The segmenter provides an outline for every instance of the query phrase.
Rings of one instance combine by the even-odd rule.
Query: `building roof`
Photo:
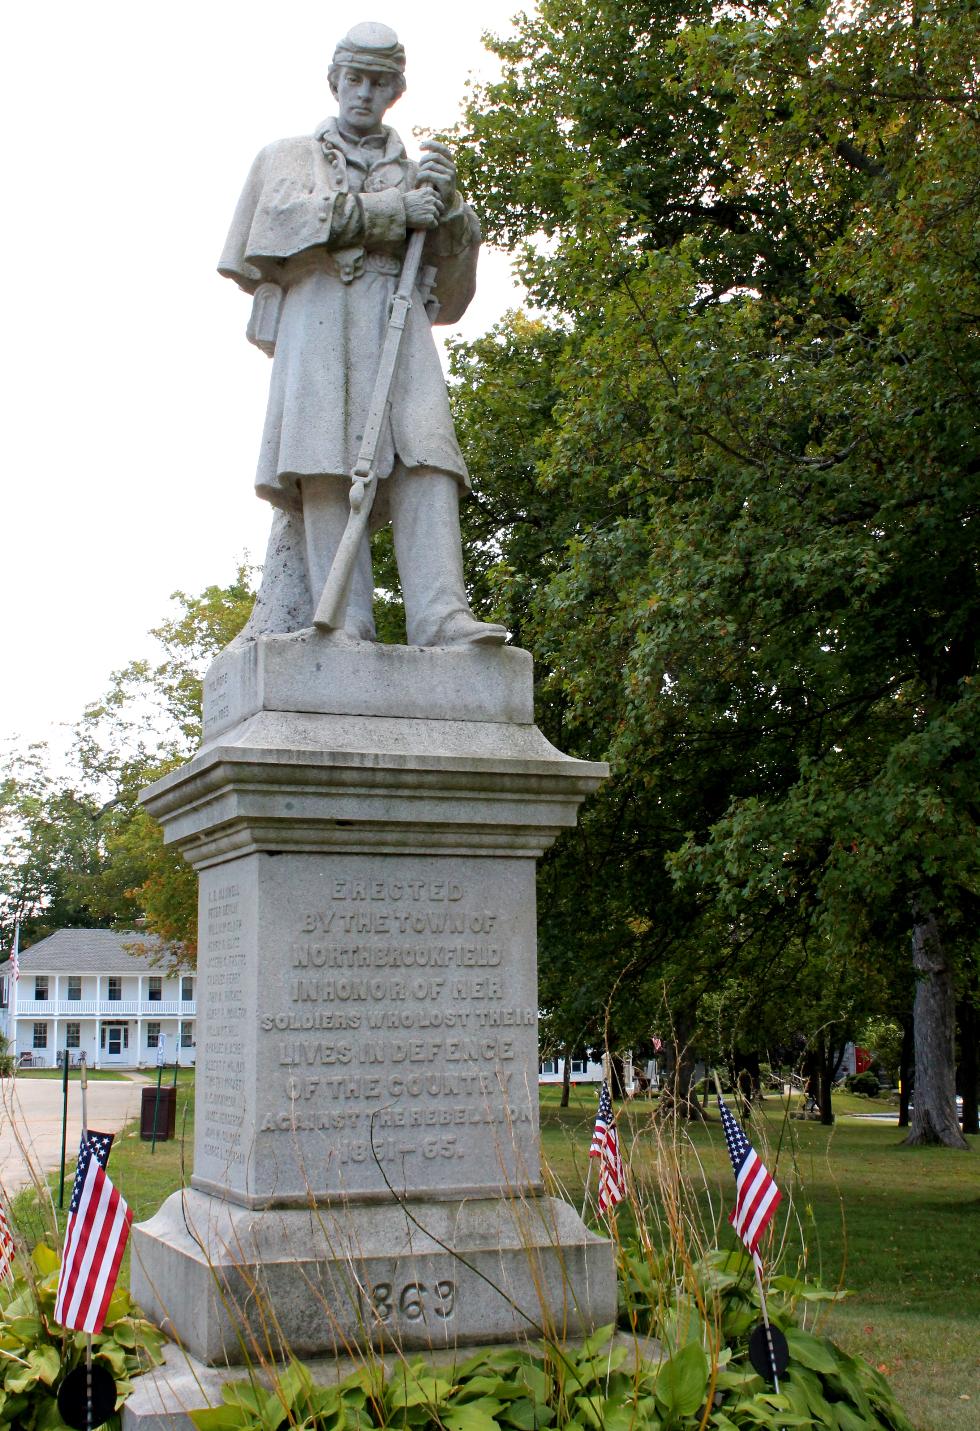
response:
[[[160,940],[141,931],[125,931],[69,928],[59,930],[19,953],[21,974],[69,973],[152,974],[165,975],[175,972]],[[126,951],[141,946],[150,951],[142,955]]]

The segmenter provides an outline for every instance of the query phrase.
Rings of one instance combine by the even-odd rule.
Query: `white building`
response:
[[[572,1057],[570,1068],[570,1081],[577,1084],[581,1083],[592,1084],[601,1083],[604,1077],[603,1063],[591,1060],[583,1053],[576,1057]],[[540,1060],[538,1082],[542,1085],[563,1084],[563,1059],[555,1056]]]
[[[20,953],[20,978],[14,981],[9,959],[0,966],[0,1027],[19,1066],[56,1067],[62,1062],[66,1048],[73,1065],[84,1052],[89,1067],[136,1067],[156,1064],[162,1039],[166,1064],[193,1065],[195,1061],[196,979],[193,973],[170,970],[165,961],[156,964],[152,955],[126,952],[135,945],[154,946],[156,942],[137,932],[63,928]]]

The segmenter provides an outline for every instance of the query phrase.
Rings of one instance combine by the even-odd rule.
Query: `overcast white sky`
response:
[[[256,151],[274,138],[310,131],[334,107],[325,78],[335,41],[357,20],[376,19],[395,26],[408,52],[408,91],[389,117],[414,153],[412,128],[453,122],[470,72],[490,78],[496,67],[479,42],[482,30],[505,31],[521,0],[481,0],[473,6],[447,0],[367,0],[352,7],[304,0],[172,0],[166,5],[135,4],[132,0],[73,1],[12,6],[5,20],[0,102],[6,144],[2,244],[2,504],[0,737],[45,738],[102,693],[111,671],[152,648],[144,633],[166,614],[170,592],[227,580],[243,552],[262,560],[270,512],[251,490],[270,364],[244,337],[249,301],[214,268],[243,179]],[[483,252],[481,289],[459,331],[474,337],[519,300],[504,256]]]

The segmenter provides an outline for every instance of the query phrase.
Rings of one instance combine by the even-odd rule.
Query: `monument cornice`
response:
[[[205,748],[191,762],[154,783],[141,797],[149,812],[164,826],[166,842],[178,845],[195,868],[251,852],[379,851],[538,857],[564,829],[573,827],[580,802],[594,792],[608,772],[606,764],[574,760],[555,750],[534,727],[512,728],[490,724],[476,740],[476,723],[466,722],[467,742],[485,748],[484,756],[447,754],[455,743],[452,722],[407,721],[410,731],[392,731],[403,722],[366,717],[355,721],[360,750],[335,748],[351,738],[351,719],[278,714],[252,717],[231,738]],[[431,751],[392,748],[408,736]]]

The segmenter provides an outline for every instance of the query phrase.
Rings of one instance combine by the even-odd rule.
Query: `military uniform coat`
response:
[[[275,346],[269,400],[256,479],[257,493],[282,508],[299,510],[298,477],[323,474],[349,476],[356,462],[406,240],[403,193],[415,186],[417,170],[394,130],[362,142],[343,135],[331,118],[312,136],[279,141],[265,148],[255,160],[237,208],[218,270],[252,294],[264,281],[280,285],[284,295]],[[397,456],[408,468],[435,467],[468,486],[468,473],[455,436],[441,367],[426,312],[420,300],[409,311],[377,466],[378,475],[388,476]],[[459,200],[428,238],[423,262],[437,267],[438,322],[456,322],[473,296],[480,231],[473,212]]]

